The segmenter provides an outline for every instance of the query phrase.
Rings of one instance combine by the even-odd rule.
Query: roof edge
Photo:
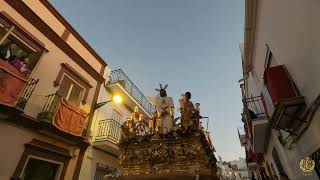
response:
[[[55,17],[69,30],[71,34],[73,34],[86,49],[100,62],[102,66],[108,66],[106,62],[104,60],[89,44],[75,29],[71,26],[68,22],[56,9],[48,0],[40,0],[40,1]]]

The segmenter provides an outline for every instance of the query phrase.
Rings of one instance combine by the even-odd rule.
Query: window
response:
[[[273,54],[270,49],[270,48],[266,43],[267,53],[266,51],[265,63],[264,65],[265,69],[271,67],[278,66],[279,64],[276,60]]]
[[[85,104],[89,93],[90,88],[92,88],[92,87],[88,81],[79,73],[68,64],[66,63],[62,63],[61,65],[61,69],[56,79],[53,83],[54,87],[58,87],[60,85],[59,89],[60,93],[63,97],[67,97],[67,99],[74,101],[78,103],[82,100],[82,104]],[[69,78],[69,81],[64,79],[65,77]],[[83,98],[78,98],[81,96]],[[71,86],[72,83],[72,88]]]
[[[59,171],[59,167],[60,165],[55,163],[49,162],[47,161],[34,158],[29,158],[29,159],[26,166],[22,176],[21,180],[54,180],[58,179]]]
[[[77,104],[81,103],[80,102],[80,98],[82,94],[83,90],[83,88],[82,88],[76,83],[67,76],[64,76],[63,80],[61,82],[58,92],[59,95],[66,98],[68,100]]]
[[[275,164],[278,170],[279,174],[286,174],[284,171],[282,164],[278,155],[278,153],[274,147],[272,151],[272,156]]]
[[[95,175],[94,180],[103,180],[106,175],[111,175],[115,176],[117,170],[115,170],[117,169],[106,165],[105,165],[98,163],[97,163]]]
[[[5,61],[27,75],[31,73],[38,63],[45,49],[41,42],[40,42],[31,35],[22,27],[4,12],[0,12],[0,59]],[[22,69],[20,63],[24,65]]]
[[[117,122],[120,123],[122,119],[123,116],[118,112],[115,110],[113,110],[112,115],[112,119]]]
[[[52,180],[65,179],[66,170],[68,166],[70,159],[72,158],[71,153],[68,149],[35,139],[25,145],[25,150],[22,155],[20,159],[13,175],[10,179],[33,180]]]

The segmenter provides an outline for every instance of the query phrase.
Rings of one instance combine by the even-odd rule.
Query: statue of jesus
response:
[[[161,133],[165,134],[171,131],[171,130],[174,125],[174,120],[173,122],[174,116],[174,106],[173,99],[172,97],[168,97],[165,88],[166,90],[167,86],[166,84],[163,88],[161,84],[160,85],[160,89],[156,89],[158,92],[159,90],[159,96],[156,97],[156,102],[155,102],[157,114],[156,126],[156,130]]]

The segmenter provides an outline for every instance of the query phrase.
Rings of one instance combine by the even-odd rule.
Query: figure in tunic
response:
[[[191,94],[190,92],[186,92],[184,96],[184,97],[180,103],[181,119],[181,126],[186,129],[190,126],[192,125],[192,117],[194,112],[194,108],[193,104],[190,100],[191,98]]]
[[[172,128],[174,125],[174,120],[173,122],[174,114],[174,106],[173,99],[172,97],[168,97],[165,88],[166,90],[167,86],[166,84],[163,88],[161,84],[160,85],[160,89],[156,89],[158,92],[159,90],[159,95],[156,97],[155,102],[157,114],[156,117],[156,131],[164,134],[168,133]]]

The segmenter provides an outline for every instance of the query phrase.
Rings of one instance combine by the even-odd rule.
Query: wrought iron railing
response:
[[[117,82],[134,98],[145,110],[151,114],[155,111],[155,108],[148,100],[143,94],[135,85],[131,80],[121,69],[117,69],[112,71],[110,76],[110,80],[108,83],[108,84],[117,83]]]
[[[103,120],[100,120],[98,123],[98,133],[95,139],[97,141],[101,141],[108,140],[116,144],[119,143],[120,139],[121,127],[120,123],[112,119],[107,119]]]
[[[106,175],[114,176],[116,175],[117,169],[113,167],[108,166],[103,164],[97,163],[95,175],[94,180],[104,180]]]
[[[244,109],[246,116],[250,118],[251,120],[255,120],[267,117],[264,106],[262,102],[262,100],[261,96],[256,96],[254,97],[246,98],[244,102]]]
[[[62,95],[61,97],[59,94],[55,93],[46,96],[46,100],[45,105],[44,105],[42,110],[38,115],[38,119],[46,121],[50,123],[51,123],[53,116],[56,111],[61,100]]]
[[[39,79],[36,80],[31,78],[27,84],[24,88],[24,90],[22,92],[16,105],[16,107],[22,109],[22,111],[25,107],[36,86],[39,81]]]

